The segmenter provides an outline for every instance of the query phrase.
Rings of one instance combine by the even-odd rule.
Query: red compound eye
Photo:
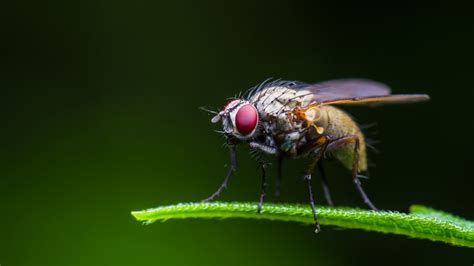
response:
[[[251,104],[246,104],[242,106],[241,106],[238,111],[235,118],[236,127],[239,133],[243,134],[241,135],[246,135],[252,132],[256,127],[258,123],[258,113],[255,107]]]

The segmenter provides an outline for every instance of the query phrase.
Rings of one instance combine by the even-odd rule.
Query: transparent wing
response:
[[[370,80],[362,79],[341,79],[339,80],[333,80],[312,84],[303,85],[298,88],[301,90],[308,91],[312,97],[312,101],[318,104],[320,103],[333,104],[350,104],[354,105],[359,104],[369,104],[371,105],[397,103],[406,103],[424,101],[429,99],[429,96],[425,94],[401,95],[390,95],[390,88],[385,84]]]
[[[390,95],[390,88],[384,84],[370,80],[360,79],[340,79],[338,80],[331,80],[318,83],[300,86],[299,89],[311,92],[313,96],[313,100],[318,103],[329,102],[344,99],[369,97]]]

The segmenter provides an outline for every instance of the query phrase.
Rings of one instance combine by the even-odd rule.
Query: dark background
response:
[[[294,1],[255,2],[251,1],[180,2],[140,1],[23,2],[17,1],[1,8],[0,86],[1,90],[0,201],[0,262],[1,266],[20,265],[378,265],[473,265],[474,252],[470,249],[399,236],[326,227],[316,236],[310,227],[292,223],[240,220],[184,220],[143,226],[132,218],[130,211],[180,202],[197,201],[211,194],[223,180],[228,155],[207,114],[197,109],[204,105],[222,107],[227,98],[269,77],[274,77],[312,82],[335,78],[359,77],[375,79],[389,84],[396,93],[429,93],[433,99],[428,103],[378,108],[348,108],[361,124],[377,123],[372,138],[381,141],[377,146],[381,153],[369,155],[375,167],[364,184],[373,201],[382,209],[406,211],[412,203],[424,204],[473,219],[473,158],[472,117],[474,37],[472,8],[455,2],[399,3],[374,2]],[[258,200],[259,172],[243,147],[239,152],[239,170],[220,200]],[[329,164],[329,180],[337,205],[365,207],[352,186],[348,172]],[[304,162],[291,161],[285,166],[283,201],[306,202],[306,191],[301,176]],[[318,186],[316,199],[322,204],[321,190]]]

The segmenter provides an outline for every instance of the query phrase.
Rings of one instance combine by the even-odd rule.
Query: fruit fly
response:
[[[310,204],[316,227],[315,232],[320,230],[316,208],[314,202],[312,188],[312,177],[316,167],[320,171],[322,184],[325,197],[329,205],[333,205],[322,164],[322,159],[329,158],[337,160],[346,168],[351,171],[352,182],[364,201],[371,210],[378,211],[363,189],[359,180],[359,173],[367,170],[366,142],[361,129],[349,114],[334,105],[371,105],[416,102],[428,100],[429,96],[425,94],[393,95],[388,87],[381,83],[369,80],[359,79],[340,79],[311,84],[296,81],[274,80],[268,80],[248,90],[240,97],[231,98],[218,113],[209,110],[215,114],[211,121],[213,123],[222,122],[223,131],[218,131],[226,138],[226,143],[230,150],[230,162],[227,174],[222,184],[217,191],[204,201],[213,200],[226,187],[237,166],[236,153],[236,144],[247,144],[253,153],[272,155],[277,158],[277,195],[282,173],[282,161],[287,158],[304,158],[308,160],[308,165],[304,173],[304,179],[307,186]],[[266,171],[267,163],[262,160],[258,160],[262,170],[262,181],[261,190],[257,212],[261,213],[266,187]]]

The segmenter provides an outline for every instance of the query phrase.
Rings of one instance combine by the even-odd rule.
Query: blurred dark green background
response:
[[[238,220],[215,221],[205,220],[172,221],[143,226],[131,217],[129,211],[186,201],[198,201],[214,192],[224,177],[227,153],[207,114],[198,110],[199,105],[222,106],[227,98],[269,77],[275,77],[312,82],[334,78],[359,77],[383,81],[400,93],[429,93],[432,97],[432,102],[414,105],[348,109],[362,123],[377,122],[375,139],[382,141],[377,146],[381,153],[370,156],[376,167],[371,169],[371,179],[363,182],[373,201],[382,209],[405,211],[413,203],[424,204],[473,219],[473,158],[472,117],[474,37],[472,8],[458,3],[447,4],[439,2],[386,4],[382,1],[349,3],[328,1],[225,2],[95,1],[17,2],[2,6],[0,78],[1,97],[0,262],[1,266],[20,265],[378,265],[382,262],[386,265],[471,265],[474,261],[473,250],[399,236],[323,227],[321,234],[315,235],[311,227],[290,223]],[[239,171],[220,200],[257,200],[260,182],[255,163],[242,148],[239,154]],[[329,182],[338,205],[365,207],[350,183],[349,173],[334,165],[329,165]],[[306,190],[301,178],[303,162],[291,161],[285,165],[283,201],[306,202]],[[324,204],[318,185],[317,202]]]

